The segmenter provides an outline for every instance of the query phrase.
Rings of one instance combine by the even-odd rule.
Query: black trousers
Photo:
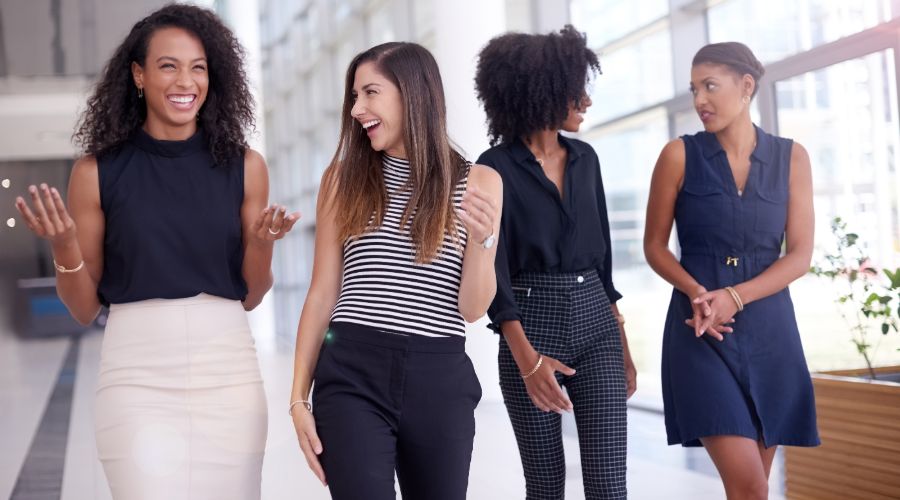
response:
[[[471,362],[464,350],[464,337],[438,338],[387,333],[356,324],[333,322],[325,337],[314,377],[313,405],[317,429],[324,448],[320,457],[333,500],[378,500],[395,498],[394,477],[396,473],[404,500],[465,500],[475,428],[474,410],[481,397],[481,388]]]
[[[575,369],[574,376],[556,375],[572,402],[577,428],[586,500],[626,498],[626,452],[627,444],[626,389],[620,331],[601,282],[595,270],[582,273],[550,274],[522,273],[511,280],[526,336],[538,352],[550,356]],[[526,481],[527,500],[558,500],[564,498],[566,470],[561,428],[561,415],[551,412],[546,414],[532,403],[508,346],[501,335],[498,358],[501,389],[517,441]]]

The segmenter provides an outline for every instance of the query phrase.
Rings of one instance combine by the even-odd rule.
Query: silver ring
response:
[[[270,228],[269,226],[268,231],[272,236],[280,234],[280,229],[277,231],[273,231],[271,227]]]

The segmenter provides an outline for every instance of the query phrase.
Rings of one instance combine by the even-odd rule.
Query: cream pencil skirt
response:
[[[240,302],[203,294],[185,299],[155,299],[111,306],[102,347],[100,372],[96,397],[95,422],[98,453],[115,500],[247,500],[260,498],[261,469],[267,431],[267,407],[254,344],[245,312]]]

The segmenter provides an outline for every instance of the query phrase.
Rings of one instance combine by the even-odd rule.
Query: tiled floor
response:
[[[23,341],[7,330],[0,332],[0,478],[0,498],[6,498],[13,490],[54,386],[70,341],[65,339]],[[687,499],[696,500],[725,498],[710,461],[702,450],[665,446],[662,416],[651,411],[632,409],[629,413],[629,497],[637,499]],[[515,499],[524,497],[524,483],[512,432],[496,386],[495,361],[496,343],[483,329],[473,327],[467,347],[479,373],[485,396],[476,413],[478,429],[470,476],[469,499]],[[328,499],[328,494],[307,469],[299,451],[285,408],[291,383],[292,353],[289,349],[279,349],[269,334],[265,345],[259,344],[259,355],[270,406],[269,435],[262,484],[264,499]],[[63,446],[65,455],[60,498],[64,500],[101,500],[110,498],[94,447],[92,401],[102,334],[94,331],[80,340],[67,441]],[[583,498],[574,421],[567,419],[565,441],[568,467],[567,499]],[[778,471],[772,479],[772,491],[780,491]],[[645,397],[652,407],[653,397]]]

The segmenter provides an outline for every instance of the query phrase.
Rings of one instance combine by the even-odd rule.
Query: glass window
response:
[[[594,104],[586,113],[584,127],[588,128],[602,122],[668,99],[674,96],[670,31],[666,28],[607,54],[600,54],[603,73],[592,83]]]
[[[848,229],[859,235],[876,267],[900,266],[900,175],[896,168],[896,152],[900,143],[900,123],[897,116],[898,103],[893,50],[886,50],[776,82],[776,89],[790,88],[794,94],[801,97],[802,106],[783,106],[779,100],[777,120],[780,135],[793,138],[808,151],[812,165],[816,219],[816,260],[820,249],[833,245],[829,222],[839,214],[848,225]],[[792,294],[810,367],[816,370],[860,365],[858,355],[849,342],[849,326],[843,320],[833,302],[837,295],[837,285],[807,275],[792,285]],[[876,363],[888,363],[898,360],[900,343],[896,336],[881,336],[873,332],[870,341],[882,344],[877,352]]]
[[[668,14],[668,0],[642,0],[638,2],[618,0],[572,0],[570,6],[571,18],[574,26],[587,34],[588,43],[593,47],[601,47]]]
[[[708,9],[708,25],[710,42],[739,41],[748,45],[762,62],[771,62],[850,35],[891,19],[890,0],[727,0]]]

